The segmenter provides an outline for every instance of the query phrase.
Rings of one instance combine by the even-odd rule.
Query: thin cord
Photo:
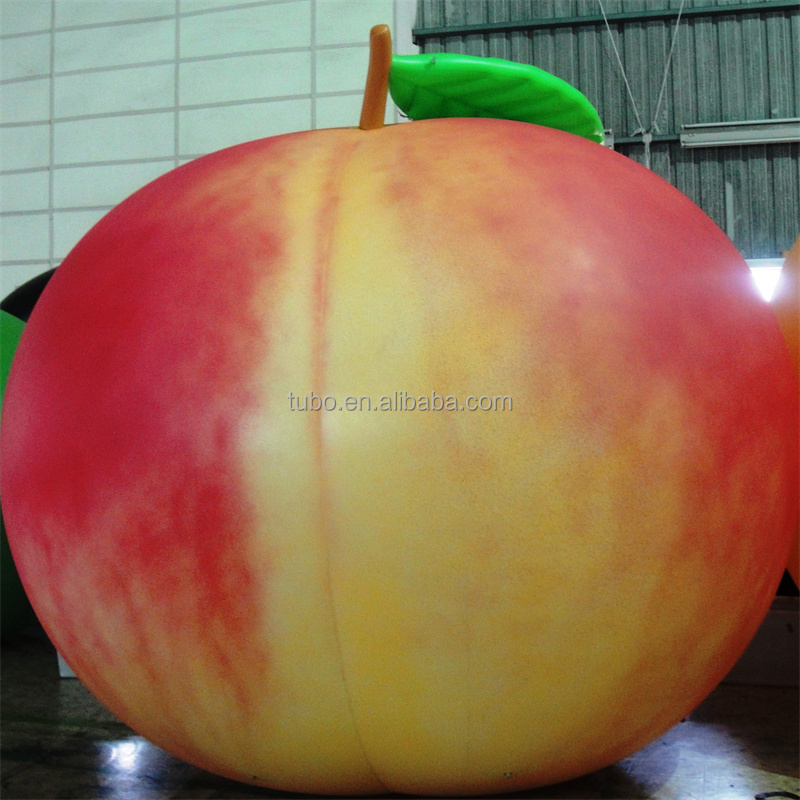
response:
[[[660,132],[657,123],[657,119],[663,99],[671,65],[673,55],[677,41],[680,21],[686,0],[681,0],[672,37],[670,48],[666,61],[660,90],[649,129],[646,130],[639,114],[620,54],[615,42],[602,0],[598,0],[601,11],[616,59],[628,94],[629,101],[638,125],[633,135],[641,134],[644,146],[645,167],[650,168],[650,145],[652,141],[654,130]]]
[[[657,119],[664,93],[668,77],[674,50],[677,42],[680,20],[684,8],[685,0],[681,0],[674,29],[670,48],[665,66],[664,74],[659,95],[653,115],[651,129],[660,132],[657,125]]]
[[[626,73],[624,66],[615,42],[602,0],[598,0],[601,11],[609,36],[611,43],[627,92],[630,104],[638,124],[638,129],[633,133],[644,132],[644,126],[641,120],[636,104]]]

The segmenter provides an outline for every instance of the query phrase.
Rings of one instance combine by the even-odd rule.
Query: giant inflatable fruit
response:
[[[796,382],[775,316],[756,295],[744,260],[714,224],[682,194],[627,158],[569,133],[516,121],[453,118],[383,127],[311,131],[242,144],[186,164],[133,194],[96,225],[60,266],[34,310],[13,364],[3,411],[2,495],[13,553],[39,618],[80,679],[120,718],[173,754],[224,776],[282,789],[351,795],[383,791],[462,795],[507,791],[570,778],[625,757],[678,722],[715,687],[745,648],[768,608],[786,563],[797,514]]]

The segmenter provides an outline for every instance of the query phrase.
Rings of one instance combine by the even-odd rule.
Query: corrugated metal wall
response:
[[[686,149],[680,143],[681,125],[800,117],[800,3],[775,0],[605,0],[466,0],[419,0],[415,39],[422,52],[453,52],[504,58],[541,67],[572,83],[590,99],[614,137],[616,150],[644,163],[645,149],[637,129],[653,130],[649,166],[699,204],[729,235],[746,257],[772,257],[787,251],[800,232],[800,143],[790,143]],[[679,10],[680,16],[671,63],[660,104],[658,103]],[[617,48],[630,87],[631,101],[613,48]]]

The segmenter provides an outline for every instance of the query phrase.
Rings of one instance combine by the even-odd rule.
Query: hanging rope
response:
[[[661,104],[664,95],[673,56],[678,37],[679,27],[684,6],[686,0],[681,0],[672,36],[670,48],[665,65],[664,75],[656,105],[653,114],[653,118],[651,127],[651,131],[654,129],[661,133],[657,126],[657,119]]]
[[[626,88],[629,101],[638,125],[638,130],[633,133],[644,132],[644,127],[636,105],[635,99],[632,92],[623,63],[612,32],[611,28],[602,0],[598,0],[603,18],[608,32],[610,41]]]
[[[657,119],[665,92],[674,51],[676,46],[681,18],[686,0],[681,0],[677,15],[660,89],[649,129],[645,128],[638,110],[622,59],[618,50],[602,0],[598,1],[614,54],[627,91],[628,99],[638,126],[632,135],[641,135],[644,147],[644,165],[649,169],[651,164],[650,155],[650,147],[653,137],[654,130],[660,133],[657,123]]]

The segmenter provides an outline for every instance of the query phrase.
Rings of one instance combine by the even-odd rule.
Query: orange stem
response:
[[[392,52],[391,34],[388,25],[381,24],[373,27],[370,32],[370,53],[368,70],[359,126],[363,130],[374,130],[384,126],[385,112],[388,92],[389,72],[391,66]]]

